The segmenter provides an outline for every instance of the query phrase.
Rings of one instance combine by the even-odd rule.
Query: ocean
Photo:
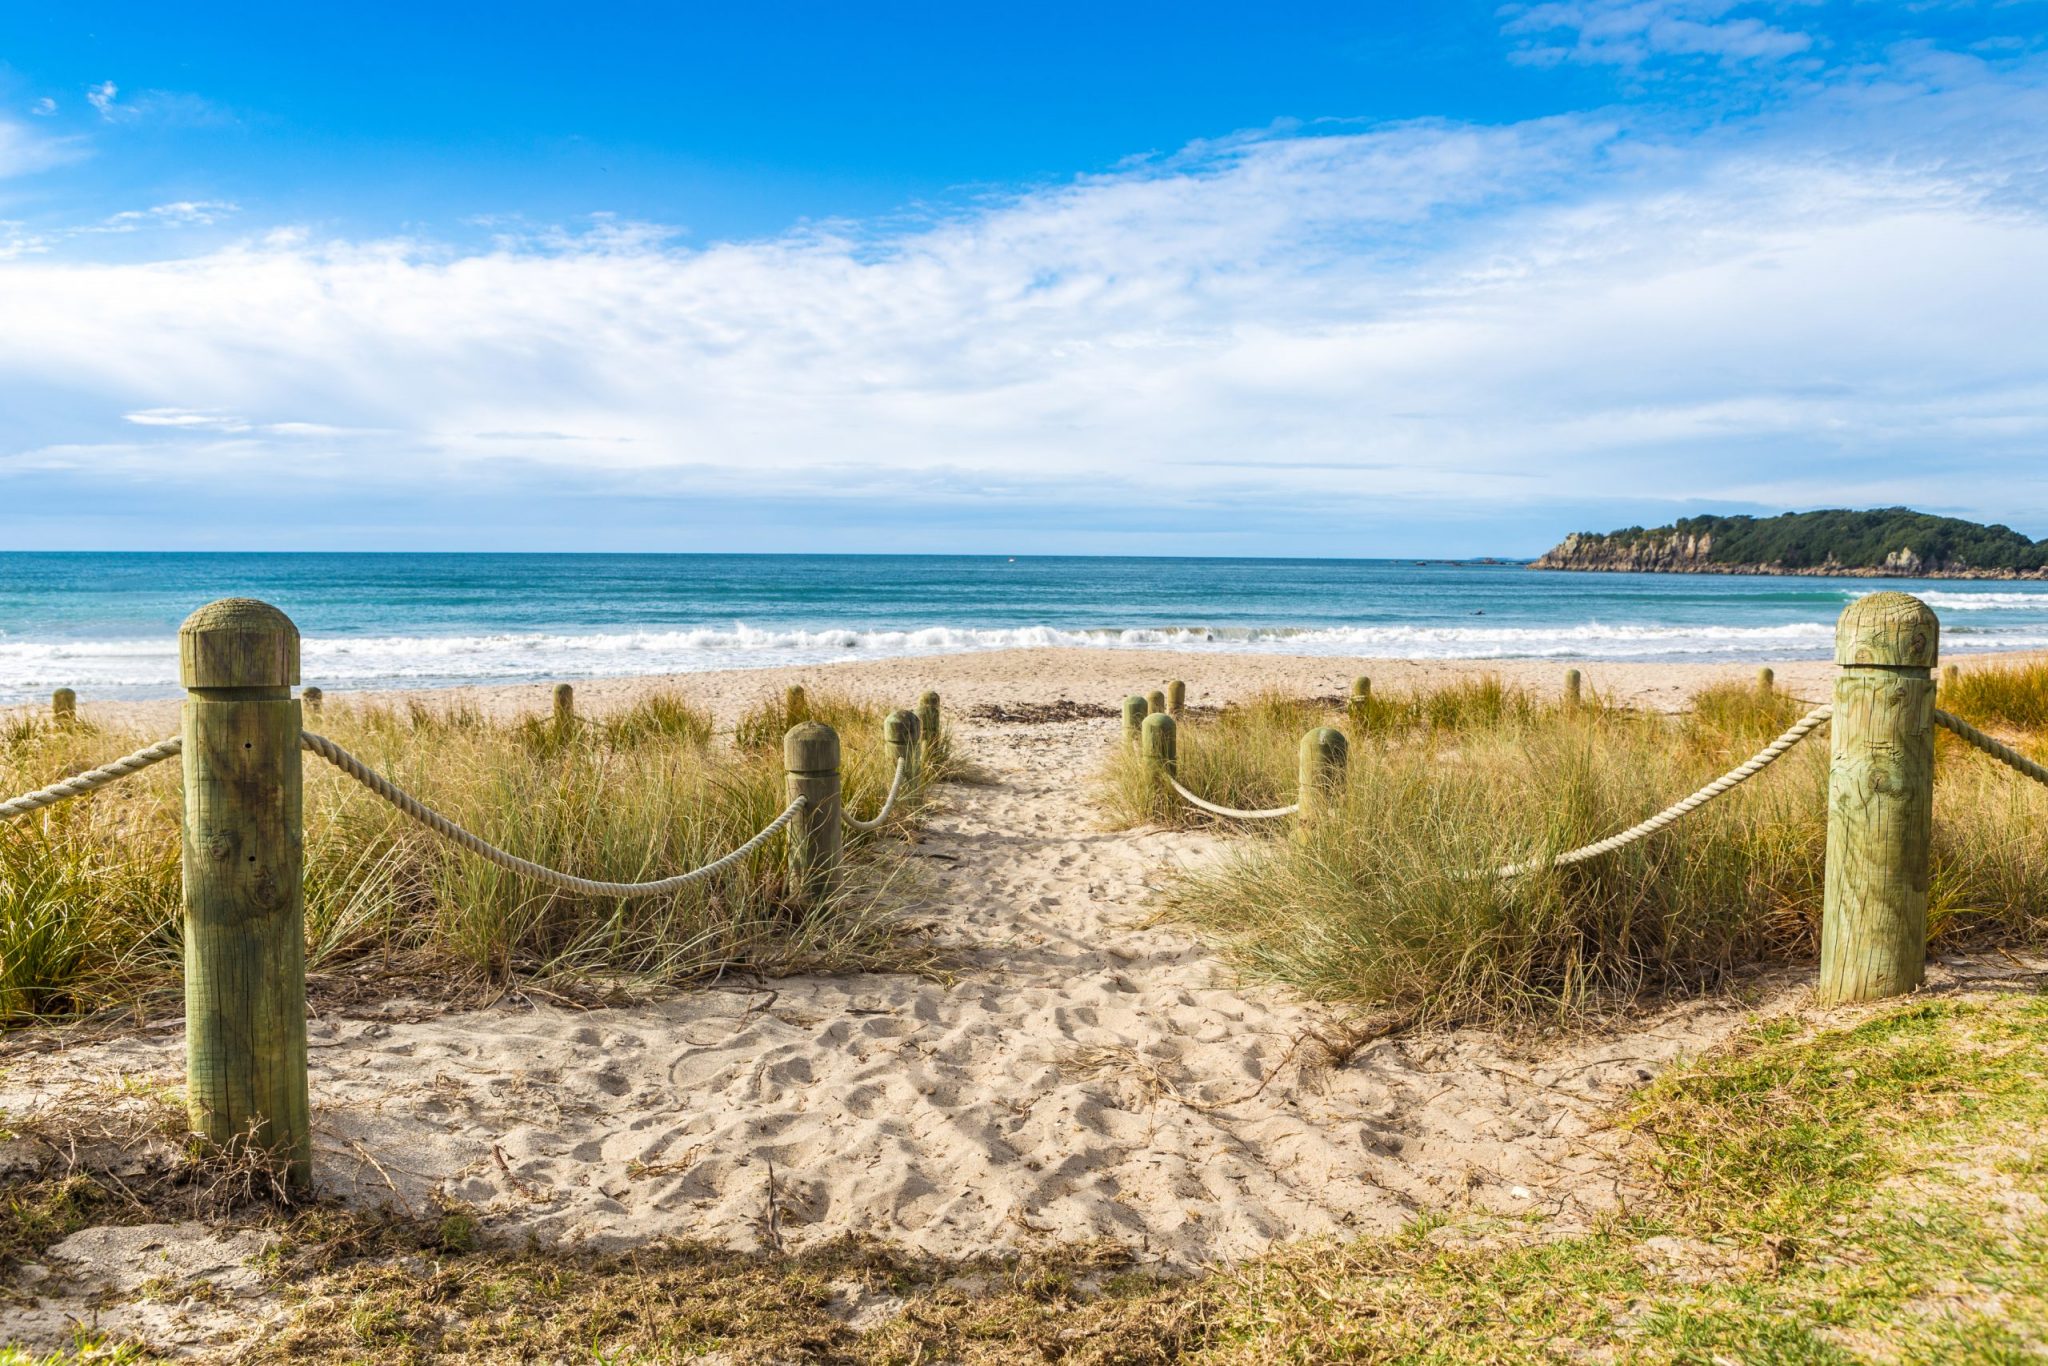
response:
[[[427,687],[841,661],[1040,645],[1414,658],[1577,658],[1644,661],[1827,658],[1835,618],[1849,599],[1882,587],[1915,592],[1939,612],[1950,651],[2048,647],[2048,584],[1534,572],[1518,564],[1337,560],[900,556],[95,553],[0,553],[0,702],[35,700],[64,685],[89,698],[137,699],[176,695],[176,626],[191,609],[222,595],[258,596],[288,611],[303,631],[303,680],[327,688]]]

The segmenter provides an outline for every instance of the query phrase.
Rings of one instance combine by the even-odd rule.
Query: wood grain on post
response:
[[[1154,714],[1163,714],[1167,713],[1166,696],[1163,690],[1153,690],[1148,697],[1148,712]]]
[[[920,695],[917,706],[920,730],[920,743],[927,751],[939,737],[942,723],[940,694],[936,691],[928,690]]]
[[[1582,699],[1582,681],[1581,672],[1575,668],[1566,670],[1564,690],[1564,705],[1569,710],[1575,710],[1580,707]]]
[[[314,686],[301,689],[301,702],[304,715],[309,719],[318,719],[322,712],[324,695],[320,687]]]
[[[575,727],[574,689],[571,684],[559,683],[553,689],[553,723],[558,733],[567,734]]]
[[[884,719],[883,728],[884,747],[887,761],[887,781],[893,782],[898,768],[904,769],[903,790],[906,795],[913,790],[917,781],[917,746],[918,720],[915,712],[899,709],[889,713]]]
[[[1148,701],[1145,697],[1133,694],[1126,697],[1123,704],[1122,719],[1123,738],[1126,745],[1134,748],[1139,744],[1142,727],[1150,710]]]
[[[1177,744],[1176,723],[1170,714],[1160,711],[1146,715],[1141,732],[1141,748],[1145,766],[1159,787],[1164,788],[1163,777],[1177,775]]]
[[[810,720],[811,716],[807,694],[803,686],[793,684],[786,687],[784,703],[785,722],[793,726]]]
[[[76,721],[76,693],[72,688],[61,687],[54,690],[52,696],[52,719],[57,726],[68,726]]]
[[[299,676],[299,633],[282,611],[252,599],[224,599],[198,609],[179,632],[181,682],[187,690],[182,726],[184,943],[189,1107],[193,1128],[219,1150],[253,1144],[274,1156],[286,1187],[303,1191],[311,1180],[303,912],[301,710],[290,691]]]
[[[1757,674],[1757,690],[1760,695],[1767,697],[1774,693],[1775,685],[1775,679],[1774,670],[1768,666],[1761,666]]]
[[[1300,744],[1298,758],[1298,786],[1299,818],[1304,827],[1329,815],[1342,804],[1348,761],[1348,740],[1342,732],[1329,726],[1306,732]]]
[[[1851,602],[1838,620],[1830,773],[1819,999],[1831,1003],[1877,999],[1912,991],[1923,981],[1933,798],[1933,668],[1938,658],[1938,620],[1926,605],[1910,595],[1887,590]]]
[[[842,853],[840,742],[835,730],[822,723],[806,721],[790,727],[785,736],[786,801],[802,796],[807,803],[787,827],[788,867],[793,891],[803,904],[811,905],[830,894],[836,882]]]
[[[1185,711],[1186,686],[1183,680],[1173,680],[1168,683],[1166,691],[1166,711],[1178,719]]]

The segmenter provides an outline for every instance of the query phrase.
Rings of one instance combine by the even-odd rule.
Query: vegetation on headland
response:
[[[525,980],[675,982],[742,967],[770,971],[890,960],[868,874],[830,904],[797,909],[785,884],[784,845],[776,839],[730,869],[669,895],[628,901],[582,896],[534,883],[481,860],[412,822],[317,758],[306,757],[306,949],[315,976],[364,970],[441,994]],[[458,823],[526,858],[594,879],[644,882],[691,870],[743,843],[784,807],[781,702],[742,717],[735,744],[713,736],[712,718],[677,695],[657,694],[615,714],[581,718],[565,731],[549,719],[495,720],[460,704],[354,705],[331,698],[317,729]],[[180,972],[180,766],[170,762],[24,819],[0,824],[0,1027],[123,1005],[154,995],[175,1000]],[[0,726],[0,790],[11,796],[106,761],[158,737],[18,716]],[[890,780],[878,708],[830,696],[812,699],[810,711],[841,731],[847,801],[861,812],[878,806]],[[848,831],[856,859],[874,837]],[[913,819],[915,797],[898,808]]]
[[[1816,1028],[1790,1016],[1757,1024],[1700,1059],[1674,1069],[1613,1111],[1615,1180],[1627,1203],[1590,1227],[1559,1229],[1541,1212],[1512,1219],[1456,1208],[1424,1215],[1396,1236],[1296,1245],[1194,1279],[1161,1277],[1130,1250],[1100,1243],[966,1263],[945,1263],[872,1244],[837,1244],[795,1256],[757,1256],[668,1243],[621,1253],[494,1245],[479,1217],[462,1207],[380,1216],[326,1206],[268,1217],[281,1238],[261,1268],[277,1296],[236,1349],[238,1361],[307,1363],[711,1359],[840,1363],[1249,1362],[1479,1363],[1620,1360],[1649,1363],[1942,1361],[1991,1363],[2037,1359],[2048,1340],[2048,1003],[2034,990],[1985,990],[1852,1011]],[[0,1215],[0,1259],[12,1263],[93,1222],[159,1222],[176,1214],[148,1184],[78,1172],[10,1183]],[[147,1351],[80,1331],[88,1350],[12,1361],[149,1360]]]
[[[1833,509],[1763,517],[1702,515],[1657,528],[1632,527],[1606,533],[1576,532],[1532,563],[1536,569],[1930,577],[2016,578],[2048,576],[2048,541],[2035,541],[2003,525],[1986,525],[1899,508],[1860,511]]]
[[[1587,844],[1633,825],[1754,754],[1806,710],[1806,703],[1741,684],[1702,689],[1682,716],[1611,708],[1592,696],[1578,709],[1486,679],[1408,694],[1378,694],[1362,717],[1349,718],[1335,705],[1266,697],[1179,728],[1181,781],[1210,802],[1252,810],[1293,800],[1298,739],[1313,725],[1349,730],[1349,777],[1341,810],[1304,832],[1294,820],[1231,824],[1246,837],[1219,861],[1170,882],[1167,912],[1209,933],[1249,977],[1283,982],[1319,998],[1421,1020],[1558,1019],[1718,983],[1746,966],[1815,956],[1823,889],[1828,748],[1824,733],[1797,746],[1768,770],[1660,834],[1572,867],[1500,879],[1487,871]],[[1928,929],[1937,945],[1991,936],[2013,944],[2048,935],[2048,792],[1942,734]],[[2033,708],[2048,694],[2048,666],[2033,664],[1969,672],[1943,704],[2038,751]],[[1104,798],[1118,822],[1220,823],[1152,785],[1139,757],[1118,746],[1103,773]]]

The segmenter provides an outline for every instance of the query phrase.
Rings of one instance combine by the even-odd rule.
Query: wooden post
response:
[[[840,739],[830,726],[806,720],[791,727],[785,734],[786,801],[805,796],[807,804],[788,825],[788,866],[792,889],[802,905],[812,905],[832,891],[837,879],[842,852]]]
[[[1347,705],[1347,715],[1354,731],[1363,734],[1366,727],[1371,697],[1371,681],[1366,675],[1353,678]]]
[[[1933,797],[1933,668],[1938,659],[1938,622],[1932,610],[1910,595],[1887,590],[1851,602],[1838,620],[1829,795],[1819,999],[1826,1003],[1879,999],[1911,991],[1923,981]]]
[[[313,686],[301,689],[301,701],[303,713],[308,720],[318,719],[321,715],[325,695],[319,687]]]
[[[1154,714],[1163,714],[1167,713],[1166,696],[1163,690],[1154,690],[1148,696],[1148,712]]]
[[[803,686],[792,684],[786,688],[784,706],[785,720],[792,726],[811,720],[807,694]]]
[[[1581,706],[1582,696],[1582,680],[1580,671],[1574,668],[1566,670],[1564,690],[1564,705],[1567,710],[1576,710]]]
[[[903,791],[906,795],[914,790],[917,782],[917,751],[918,719],[913,711],[899,709],[891,712],[884,718],[883,729],[884,746],[887,759],[888,781],[892,781],[899,766],[905,767]]]
[[[187,690],[182,723],[184,943],[189,1112],[193,1128],[221,1151],[254,1145],[275,1155],[285,1188],[304,1191],[311,1181],[303,915],[301,709],[290,693],[299,676],[299,633],[291,621],[273,606],[249,599],[226,599],[201,607],[184,622],[179,633],[181,682]]]
[[[1168,683],[1166,691],[1166,711],[1177,718],[1181,717],[1185,709],[1186,686],[1183,680],[1173,680]]]
[[[919,722],[919,744],[927,751],[940,735],[941,725],[941,700],[939,692],[927,690],[919,697],[917,707]]]
[[[1144,720],[1141,735],[1142,752],[1145,765],[1158,787],[1165,788],[1163,777],[1177,774],[1177,745],[1176,724],[1170,714],[1160,711],[1149,714]]]
[[[52,697],[52,719],[54,724],[61,727],[73,725],[76,720],[76,693],[72,688],[61,687],[54,690]]]
[[[574,706],[574,691],[572,685],[565,683],[558,683],[553,690],[553,721],[556,731],[564,736],[574,729],[576,722]]]
[[[1348,761],[1348,741],[1341,731],[1327,726],[1306,732],[1300,744],[1298,758],[1298,785],[1299,816],[1303,827],[1330,814],[1342,803]]]
[[[1761,666],[1757,674],[1757,689],[1760,695],[1768,697],[1774,693],[1775,679],[1774,670],[1768,666]]]
[[[1135,749],[1139,745],[1142,727],[1150,709],[1146,697],[1134,694],[1126,697],[1123,704],[1122,725],[1124,744]]]
[[[909,718],[911,766],[910,780],[917,788],[924,784],[925,750],[923,739],[923,722],[916,711],[904,711],[903,715]]]

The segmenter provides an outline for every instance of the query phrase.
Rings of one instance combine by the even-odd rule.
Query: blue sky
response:
[[[0,543],[13,548],[823,549],[1382,554],[1534,553],[1569,529],[1660,521],[1689,512],[1904,502],[2048,532],[2048,2],[1568,0],[1564,3],[1028,6],[495,7],[101,6],[90,19],[14,6],[0,20]]]

